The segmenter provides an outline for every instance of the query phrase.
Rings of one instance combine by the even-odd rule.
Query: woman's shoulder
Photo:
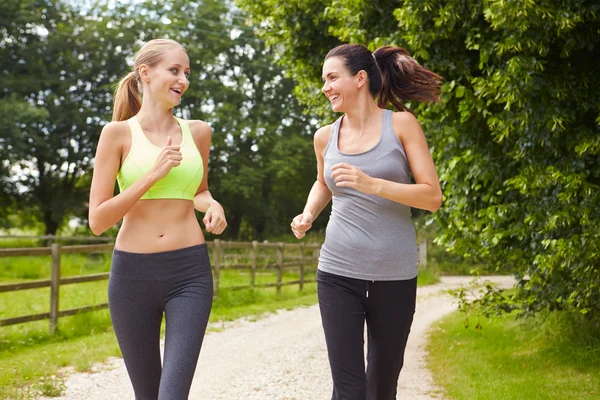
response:
[[[332,133],[333,129],[334,123],[320,127],[315,133],[314,136],[314,141],[315,147],[318,147],[324,149],[328,143]]]
[[[418,121],[414,114],[408,111],[395,111],[393,112],[392,113],[392,120],[394,124],[399,123],[418,124]]]
[[[202,139],[210,138],[212,135],[212,129],[209,124],[204,121],[200,120],[183,120],[189,127],[191,133],[195,140]]]
[[[398,111],[392,113],[392,124],[395,132],[398,138],[401,139],[406,137],[415,133],[421,132],[421,128],[418,119],[411,112],[405,111]]]
[[[115,141],[123,139],[124,134],[128,133],[130,129],[127,121],[126,120],[122,121],[112,121],[106,124],[102,129],[100,137],[112,140],[110,141]]]
[[[103,126],[98,142],[97,149],[97,154],[117,154],[130,146],[132,141],[129,127],[127,121],[112,121]]]

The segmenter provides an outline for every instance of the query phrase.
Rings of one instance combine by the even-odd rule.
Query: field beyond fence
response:
[[[317,243],[308,244],[300,243],[236,242],[216,240],[207,242],[210,251],[213,274],[214,295],[218,296],[219,290],[235,290],[252,288],[273,287],[280,293],[282,287],[288,285],[297,285],[301,291],[306,283],[314,282],[316,279],[307,279],[306,272],[311,272],[314,277],[321,244]],[[70,254],[86,255],[86,260],[92,261],[102,257],[113,250],[115,244],[62,245],[58,243],[50,243],[48,247],[10,248],[0,248],[0,258],[13,257],[50,257],[50,278],[0,284],[0,292],[12,292],[30,289],[50,287],[49,311],[45,312],[0,319],[0,327],[48,319],[51,334],[55,331],[60,317],[102,309],[109,307],[107,302],[60,310],[59,305],[59,295],[61,286],[109,279],[109,272],[70,276],[61,276],[61,260],[63,255]],[[244,270],[248,272],[248,283],[224,286],[220,286],[220,276],[227,271]],[[263,271],[269,271],[276,274],[275,282],[267,282],[257,279],[257,274]],[[291,270],[297,272],[297,279],[284,280],[284,273]],[[46,240],[60,239],[62,238],[42,237]]]

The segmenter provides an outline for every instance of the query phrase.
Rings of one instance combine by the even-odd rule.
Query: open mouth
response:
[[[336,95],[337,96],[330,97],[329,99],[331,104],[332,103],[333,103],[340,97]]]
[[[176,94],[181,95],[183,93],[182,90],[176,89],[172,89],[170,90],[176,93]]]

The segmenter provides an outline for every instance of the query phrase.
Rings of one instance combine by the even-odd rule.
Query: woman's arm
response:
[[[305,236],[306,231],[310,229],[312,223],[322,211],[332,198],[332,194],[325,182],[324,177],[324,152],[331,134],[332,126],[328,125],[317,130],[314,137],[314,148],[317,161],[317,178],[310,191],[307,200],[303,213],[295,217],[291,224],[292,230],[295,236],[299,239]]]
[[[196,210],[205,213],[203,220],[207,231],[216,234],[221,234],[227,226],[226,220],[222,206],[213,198],[208,188],[208,160],[210,152],[210,146],[212,134],[212,130],[208,124],[202,121],[196,120],[190,122],[190,129],[196,145],[200,152],[203,163],[203,178],[194,198],[194,206]]]

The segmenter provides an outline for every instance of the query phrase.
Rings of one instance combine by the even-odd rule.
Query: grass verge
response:
[[[583,400],[600,398],[600,332],[597,327],[590,326],[583,318],[565,313],[553,313],[542,321],[542,317],[526,321],[516,320],[511,315],[478,320],[472,317],[466,320],[464,314],[455,312],[436,324],[432,330],[428,347],[428,364],[432,371],[435,382],[444,388],[448,398],[458,400],[523,400],[574,399]],[[482,327],[477,329],[478,322]]]

